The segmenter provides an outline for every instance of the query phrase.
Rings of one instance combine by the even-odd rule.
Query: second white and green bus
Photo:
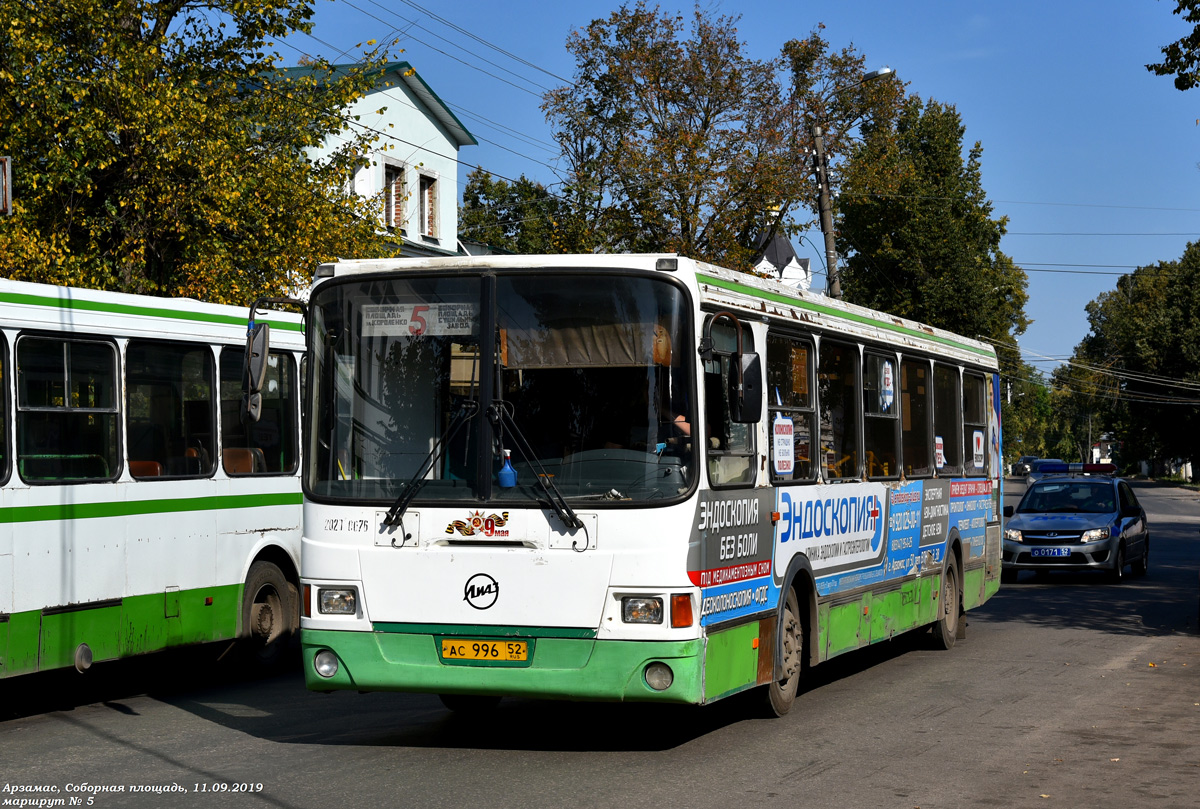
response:
[[[344,261],[322,266],[311,291],[307,319],[309,371],[301,579],[303,666],[309,689],[437,693],[452,707],[479,706],[502,696],[705,704],[759,686],[775,714],[789,711],[805,670],[844,652],[925,627],[947,649],[964,630],[963,612],[983,604],[998,589],[1000,576],[1000,401],[996,352],[981,342],[759,278],[672,255],[594,255]]]
[[[261,663],[280,658],[297,625],[301,506],[300,480],[299,377],[303,340],[301,319],[292,314],[272,313],[276,345],[265,361],[258,423],[242,419],[246,308],[0,280],[0,404],[4,428],[0,438],[0,678],[74,666],[82,671],[95,663],[186,645],[243,639]]]

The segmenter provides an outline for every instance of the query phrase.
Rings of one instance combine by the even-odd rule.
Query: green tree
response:
[[[1114,291],[1103,293],[1087,305],[1089,333],[1075,350],[1073,363],[1098,373],[1090,389],[1107,404],[1103,425],[1123,443],[1122,459],[1157,461],[1182,458],[1192,462],[1194,471],[1200,471],[1200,325],[1200,243],[1190,243],[1179,260],[1142,267],[1120,278]]]
[[[965,130],[958,113],[952,106],[911,96],[895,119],[866,121],[862,143],[854,147],[845,168],[837,221],[838,242],[848,254],[841,272],[847,300],[1010,347],[1029,324],[1025,312],[1027,276],[999,248],[1007,220],[994,217],[981,180],[982,147],[977,141],[964,160],[962,139]]]
[[[1020,351],[1013,347],[1004,346],[998,353],[1004,396],[1002,411],[1003,458],[1006,465],[1015,462],[1021,455],[1035,455],[1041,457],[1049,457],[1046,447],[1046,433],[1051,414],[1049,383],[1037,369],[1021,359]]]
[[[1149,71],[1162,76],[1174,76],[1174,83],[1177,89],[1185,92],[1200,83],[1200,0],[1177,0],[1173,14],[1178,15],[1185,21],[1193,24],[1192,33],[1160,49],[1164,55],[1163,62],[1145,65]]]
[[[829,89],[861,80],[863,59],[851,49],[832,54],[819,34],[788,43],[778,60],[750,59],[737,35],[736,17],[714,17],[697,8],[688,31],[685,20],[639,3],[624,6],[570,35],[566,45],[577,61],[573,83],[547,93],[543,106],[561,147],[567,172],[564,194],[570,203],[559,223],[563,250],[673,251],[743,269],[749,268],[757,237],[772,227],[799,229],[791,215],[812,198],[809,121],[814,110],[841,135],[845,116],[861,117],[871,102],[881,105],[901,92],[847,92],[832,99]]]
[[[46,3],[0,0],[0,152],[13,156],[14,215],[0,222],[0,273],[12,278],[161,295],[185,295],[240,304],[262,293],[279,293],[304,283],[318,262],[340,255],[377,255],[386,248],[378,239],[375,207],[350,195],[345,178],[373,139],[370,133],[351,131],[339,112],[373,83],[383,52],[371,50],[360,69],[335,75],[324,62],[294,79],[282,76],[269,40],[310,28],[311,3],[301,0],[256,0],[252,2],[149,0],[50,0]],[[304,152],[337,132],[349,142],[331,161],[315,166]]]
[[[459,233],[464,240],[478,242],[509,253],[526,254],[539,254],[559,252],[556,245],[556,228],[560,214],[560,201],[541,184],[522,176],[514,182],[494,178],[479,166],[469,174],[463,193],[459,219]]]
[[[1047,454],[1072,462],[1091,462],[1091,445],[1096,443],[1112,421],[1112,415],[1117,393],[1110,360],[1104,365],[1093,365],[1077,353],[1070,362],[1059,366],[1052,372],[1051,411],[1046,430]]]

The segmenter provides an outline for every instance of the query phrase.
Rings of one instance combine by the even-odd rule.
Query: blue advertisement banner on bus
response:
[[[789,564],[796,554],[805,556],[815,577],[818,594],[823,597],[941,569],[948,537],[958,533],[967,559],[984,555],[987,524],[994,520],[993,483],[987,479],[933,479],[901,483],[874,482],[780,487],[749,493],[710,493],[703,495],[697,509],[688,568],[690,580],[701,589],[700,624],[710,626],[775,609]]]

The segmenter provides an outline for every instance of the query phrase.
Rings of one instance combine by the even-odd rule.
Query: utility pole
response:
[[[821,125],[818,121],[810,126],[814,144],[814,170],[818,186],[818,213],[825,246],[827,278],[827,294],[832,298],[839,300],[842,296],[832,216],[832,206],[827,158]],[[817,109],[823,112],[825,102],[840,93],[852,89],[875,79],[894,75],[894,71],[889,67],[883,67],[866,73],[860,80],[849,85],[834,88],[829,92],[821,96]]]
[[[837,264],[837,254],[833,227],[828,167],[824,144],[822,127],[815,124],[812,128],[814,144],[814,170],[816,175],[818,188],[818,209],[820,224],[824,239],[827,275],[827,292],[830,298],[841,299],[841,287]]]

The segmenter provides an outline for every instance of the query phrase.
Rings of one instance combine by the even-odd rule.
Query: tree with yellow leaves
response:
[[[568,36],[567,47],[577,61],[573,82],[547,92],[542,104],[562,151],[564,174],[554,238],[564,251],[671,251],[741,269],[750,269],[760,239],[780,227],[791,236],[809,224],[805,208],[816,207],[816,186],[811,175],[812,124],[824,125],[831,159],[842,157],[864,118],[890,119],[903,96],[903,87],[891,82],[864,83],[864,57],[852,48],[832,51],[817,27],[804,39],[785,42],[777,59],[755,59],[737,33],[737,17],[715,16],[697,7],[690,21],[640,2],[623,5]]]
[[[385,252],[372,202],[352,195],[346,179],[376,136],[344,119],[342,110],[371,86],[388,55],[379,48],[369,49],[359,70],[334,74],[323,62],[290,78],[277,71],[281,58],[270,40],[308,29],[312,4],[303,1],[141,0],[0,0],[0,153],[12,157],[14,214],[0,220],[0,275],[17,279],[166,296],[184,295],[225,303],[244,303],[262,294],[279,294],[302,286],[318,263],[339,255],[372,256]],[[332,159],[317,165],[306,158],[306,150],[339,133],[347,145]]]

